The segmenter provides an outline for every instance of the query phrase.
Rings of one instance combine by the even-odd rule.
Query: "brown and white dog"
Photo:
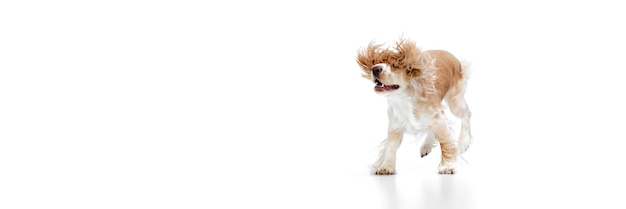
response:
[[[383,95],[388,99],[388,135],[384,142],[379,158],[373,167],[375,174],[382,175],[395,174],[396,152],[401,143],[404,134],[425,134],[425,139],[421,148],[421,157],[428,155],[437,141],[441,146],[442,157],[439,167],[439,174],[453,174],[455,170],[455,165],[457,154],[462,153],[468,149],[471,140],[470,127],[470,120],[471,114],[464,97],[467,80],[467,71],[458,59],[449,52],[441,50],[422,51],[411,41],[401,38],[392,49],[384,48],[371,42],[366,49],[359,51],[356,60],[364,72],[363,77],[375,83],[374,92]],[[457,145],[452,137],[448,125],[448,120],[445,115],[443,101],[447,103],[451,113],[462,121],[460,134]]]

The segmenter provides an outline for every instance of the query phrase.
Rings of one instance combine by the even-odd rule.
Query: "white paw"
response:
[[[430,136],[427,136],[421,147],[420,152],[422,158],[429,154],[432,150],[432,148],[436,146],[437,144],[436,140],[429,135]]]
[[[431,152],[434,145],[433,143],[429,143],[425,142],[421,147],[420,152],[422,158],[429,154]]]
[[[379,166],[374,168],[375,171],[374,174],[379,175],[394,175],[395,173],[395,166]]]
[[[454,174],[455,172],[454,163],[450,162],[443,163],[443,161],[439,166],[439,174]]]

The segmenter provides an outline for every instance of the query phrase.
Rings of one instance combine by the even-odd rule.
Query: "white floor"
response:
[[[267,1],[193,2],[111,1],[100,4],[74,2],[0,3],[0,170],[0,208],[397,208],[624,208],[624,186],[623,124],[624,112],[623,51],[626,47],[622,7],[604,2],[575,3],[543,2],[498,3],[477,1],[465,3],[385,1],[346,2],[326,1],[305,2]],[[353,56],[373,39],[390,44],[403,34],[426,49],[443,48],[472,63],[472,76],[466,96],[473,113],[472,124],[474,143],[459,161],[457,175],[438,175],[439,148],[422,160],[419,156],[419,140],[407,135],[398,153],[397,176],[371,176],[368,170],[386,133],[385,99],[374,94],[371,83],[361,78]]]

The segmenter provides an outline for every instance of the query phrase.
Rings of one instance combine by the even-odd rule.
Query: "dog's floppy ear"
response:
[[[420,55],[421,51],[415,44],[415,43],[409,40],[404,39],[400,39],[396,44],[395,48],[398,54],[397,61],[408,68],[410,66],[418,66],[418,59]]]
[[[357,57],[356,60],[360,67],[365,70],[376,64],[376,59],[378,59],[381,45],[374,44],[374,42],[370,42],[366,49],[362,49],[358,51]]]
[[[419,57],[422,51],[416,46],[414,42],[402,38],[396,43],[395,48],[397,52],[396,61],[398,66],[404,68],[407,72],[408,77],[417,77],[421,76],[422,72],[421,68],[418,62]]]
[[[367,48],[359,50],[356,59],[357,62],[363,71],[364,72],[363,77],[369,77],[371,73],[371,68],[376,64],[389,62],[392,56],[393,52],[387,49],[382,49],[382,44],[375,44],[372,40],[367,47]]]

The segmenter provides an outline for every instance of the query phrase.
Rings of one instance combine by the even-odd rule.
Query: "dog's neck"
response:
[[[406,102],[413,101],[413,97],[410,95],[406,89],[402,89],[402,90],[395,91],[384,95],[388,100],[389,103],[391,103]]]

